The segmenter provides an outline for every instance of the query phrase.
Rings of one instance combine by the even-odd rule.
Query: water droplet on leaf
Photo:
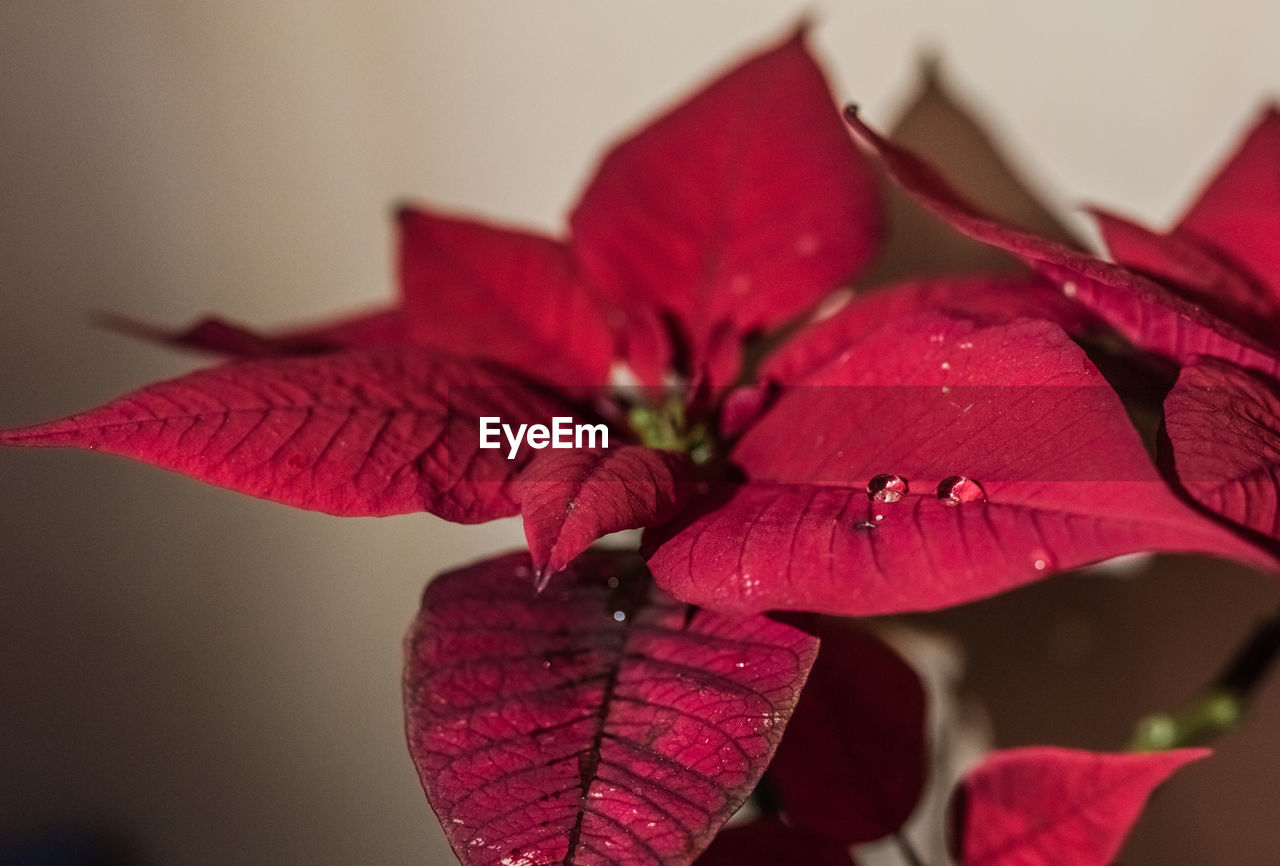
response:
[[[626,619],[626,615],[624,611],[620,610],[615,610],[612,615],[613,619],[617,622],[624,622]]]
[[[881,474],[872,478],[867,485],[867,493],[869,498],[875,502],[895,503],[901,500],[909,491],[908,479],[892,474]]]
[[[985,502],[987,498],[986,492],[978,481],[964,476],[950,476],[942,481],[937,487],[937,497],[944,505],[951,506],[979,502]]]

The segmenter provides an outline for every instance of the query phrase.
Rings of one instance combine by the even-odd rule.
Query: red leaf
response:
[[[528,448],[509,461],[504,449],[479,450],[479,416],[499,416],[509,423],[546,423],[555,416],[573,414],[563,404],[495,371],[435,356],[415,347],[398,349],[356,350],[320,356],[234,362],[145,388],[91,411],[48,424],[0,433],[0,445],[73,446],[128,456],[237,491],[299,507],[341,515],[386,515],[426,510],[456,522],[478,522],[516,513],[519,507],[508,484],[528,460]]]
[[[341,349],[401,344],[407,341],[403,317],[399,309],[387,309],[322,324],[267,334],[215,317],[207,317],[184,329],[174,331],[119,316],[107,316],[103,319],[108,326],[153,341],[235,357],[268,357],[322,353]]]
[[[781,798],[788,820],[795,827],[847,845],[875,840],[897,831],[912,814],[923,790],[926,775],[925,696],[921,682],[912,669],[890,648],[863,630],[829,623],[822,633],[821,651],[768,774]]]
[[[400,213],[400,277],[409,332],[414,341],[463,356],[490,359],[557,385],[575,388],[591,388],[606,385],[615,346],[600,305],[578,279],[563,244],[534,235],[405,207]]]
[[[1280,539],[1280,382],[1214,359],[1202,358],[1185,367],[1165,403],[1166,430],[1172,449],[1177,477],[1189,494],[1212,511],[1269,537]]]
[[[834,359],[871,333],[896,321],[931,311],[944,312],[988,324],[1004,323],[1020,318],[1041,318],[1055,322],[1070,332],[1084,331],[1089,325],[1088,316],[1043,279],[1031,274],[1013,277],[983,276],[917,280],[855,296],[835,312],[808,325],[765,360],[760,374],[763,379],[786,383],[798,381]]]
[[[961,866],[1058,866],[1068,862],[1076,866],[1105,866],[1113,862],[1129,829],[1136,820],[1152,791],[1183,765],[1207,756],[1210,750],[1194,749],[1142,754],[1102,754],[1040,747],[1016,749],[992,754],[962,782],[957,794],[956,848]]]
[[[1018,230],[990,218],[965,201],[929,166],[877,134],[849,109],[845,117],[861,139],[876,152],[893,178],[925,207],[963,233],[1017,255],[1064,288],[1064,292],[1114,326],[1138,346],[1183,362],[1197,355],[1208,355],[1271,374],[1280,373],[1280,355],[1192,302],[1179,297],[1153,281],[1057,243]]]
[[[725,610],[798,609],[856,615],[939,608],[996,593],[1050,574],[1125,553],[1148,550],[1199,551],[1239,557],[1266,568],[1270,562],[1260,551],[1182,504],[1158,476],[1114,393],[1079,348],[1051,323],[1024,320],[1005,326],[983,327],[941,316],[921,316],[881,328],[799,385],[784,389],[767,414],[742,437],[731,456],[749,483],[725,487],[720,497],[694,503],[683,515],[645,540],[654,576],[665,589],[685,601]],[[936,495],[946,479],[959,476],[975,479],[987,498],[947,508]],[[910,490],[899,502],[870,502],[867,484],[882,473],[907,478]]]
[[[1243,331],[1265,340],[1276,333],[1277,325],[1275,303],[1244,274],[1215,256],[1189,236],[1156,234],[1143,227],[1106,212],[1094,210],[1094,216],[1111,256],[1126,267],[1160,281],[1176,293],[1206,308],[1215,315],[1235,324]]]
[[[408,642],[406,705],[409,744],[427,795],[462,863],[490,865],[505,857],[516,863],[615,864],[686,864],[694,858],[748,795],[771,757],[817,651],[817,641],[800,630],[765,617],[729,618],[676,603],[653,588],[643,564],[632,554],[589,550],[536,597],[529,583],[532,563],[526,553],[512,554],[443,575],[429,585]]]
[[[880,230],[879,197],[873,175],[841,126],[827,86],[798,33],[777,47],[747,61],[609,152],[571,217],[573,252],[591,281],[623,307],[657,306],[674,316],[691,345],[694,373],[708,360],[723,328],[733,337],[778,324],[806,308],[858,271],[873,254]],[[725,384],[736,371],[724,360],[713,373],[714,384]]]
[[[778,866],[782,864],[803,864],[807,866],[854,866],[854,862],[846,845],[803,832],[773,819],[762,818],[745,825],[726,829],[719,833],[709,848],[696,862],[698,866]]]
[[[559,571],[600,536],[613,532],[659,524],[673,517],[683,505],[690,491],[687,483],[692,466],[686,454],[634,446],[625,446],[605,451],[578,450],[546,451],[534,458],[518,478],[514,488],[520,499],[526,536],[535,570],[540,580]]]
[[[1220,170],[1176,228],[1175,235],[1188,235],[1208,244],[1262,283],[1269,291],[1273,308],[1280,307],[1280,246],[1275,242],[1280,233],[1280,111],[1273,105],[1265,108],[1237,150]]]

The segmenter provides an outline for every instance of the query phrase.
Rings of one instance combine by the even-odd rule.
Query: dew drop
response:
[[[1071,281],[1063,282],[1062,289],[1063,295],[1069,298],[1072,298],[1076,296],[1078,288],[1075,282]]]
[[[745,668],[746,664],[746,662],[740,661],[735,663],[735,667],[739,669]]]
[[[944,361],[940,363],[940,368],[945,371],[951,369],[951,365],[948,361]]]
[[[974,346],[973,342],[969,341],[964,341],[959,344],[959,348],[967,350],[973,348]]]
[[[881,474],[873,477],[867,484],[867,494],[870,499],[875,502],[894,503],[900,501],[909,491],[908,479],[892,474]]]
[[[617,622],[624,622],[626,618],[625,612],[621,610],[615,610],[612,615],[613,619]]]
[[[1053,569],[1054,565],[1054,561],[1050,553],[1046,549],[1038,548],[1031,551],[1030,556],[1030,561],[1034,569],[1039,572],[1045,572]]]
[[[610,576],[607,580],[607,586],[611,589],[616,589],[620,584],[619,578],[616,576]]]
[[[945,505],[954,507],[963,504],[987,501],[987,494],[978,481],[964,476],[950,476],[942,481],[937,487],[937,497]]]

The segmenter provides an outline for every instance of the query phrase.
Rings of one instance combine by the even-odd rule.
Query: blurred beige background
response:
[[[774,38],[807,12],[836,89],[883,124],[914,81],[916,56],[934,49],[962,92],[975,97],[1058,206],[1093,199],[1161,223],[1171,217],[1263,98],[1280,91],[1280,3],[1223,1],[1180,8],[1166,2],[727,2],[300,0],[1,0],[0,38],[0,425],[11,426],[66,414],[197,362],[94,329],[88,314],[106,309],[175,325],[208,310],[256,323],[281,323],[373,302],[391,295],[389,206],[407,197],[554,229],[605,143],[749,48]],[[119,834],[141,864],[411,864],[451,862],[402,746],[399,694],[400,639],[429,574],[521,541],[517,525],[458,528],[428,517],[344,521],[251,500],[125,461],[76,452],[0,452],[0,836],[62,821]],[[1198,684],[1257,612],[1275,606],[1276,590],[1238,572],[1204,568],[1166,583],[1038,589],[946,618],[946,627],[973,634],[977,693],[1007,703],[994,714],[1002,743],[1044,739],[1096,747],[1118,746],[1133,715],[1177,699]],[[1277,718],[1274,686],[1264,695],[1268,716],[1224,749],[1224,762],[1143,825],[1131,862],[1162,863],[1161,838],[1207,863],[1224,843],[1249,846],[1226,863],[1271,863],[1280,838],[1266,823],[1280,792],[1256,767]],[[1247,787],[1253,811],[1210,807],[1226,788]],[[1071,740],[1075,717],[1110,720]]]

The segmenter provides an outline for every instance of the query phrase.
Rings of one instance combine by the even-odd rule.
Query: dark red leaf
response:
[[[765,361],[760,374],[763,379],[786,383],[799,381],[835,358],[869,334],[896,321],[931,311],[945,312],[987,324],[1005,323],[1019,318],[1040,318],[1055,322],[1072,333],[1085,331],[1091,325],[1091,317],[1039,276],[1023,275],[1011,277],[983,276],[917,280],[863,294],[852,295],[846,305],[808,325]]]
[[[1055,748],[1037,747],[998,752],[990,756],[964,779],[957,793],[956,849],[961,866],[1107,866],[1112,863],[1127,833],[1140,814],[1150,793],[1183,765],[1211,754],[1204,748],[1141,754],[1100,754]]]
[[[806,833],[782,823],[775,819],[761,818],[744,825],[726,829],[719,833],[709,848],[696,862],[698,866],[781,866],[785,864],[803,864],[807,866],[854,866],[854,862],[846,845]]]
[[[748,480],[692,505],[683,515],[645,540],[654,576],[665,589],[685,601],[733,611],[797,609],[857,615],[937,608],[993,594],[1052,574],[1121,554],[1148,550],[1197,551],[1239,557],[1266,568],[1270,561],[1260,551],[1181,503],[1155,471],[1115,394],[1079,348],[1051,323],[1026,320],[988,327],[933,314],[893,323],[864,339],[799,385],[785,388],[766,414],[740,439],[731,456]],[[896,502],[870,502],[868,482],[886,472],[909,480],[909,493]],[[951,508],[938,499],[945,481],[956,476],[976,480],[960,487],[983,496]]]
[[[864,630],[831,623],[823,630],[820,654],[769,772],[792,826],[848,845],[876,840],[897,831],[913,813],[926,780],[925,697],[922,684],[912,669],[891,649]]]
[[[771,757],[817,651],[816,638],[767,617],[731,618],[681,605],[656,590],[635,554],[588,550],[535,598],[530,582],[532,562],[526,553],[512,554],[443,575],[429,585],[409,639],[405,694],[409,744],[427,795],[463,864],[523,863],[606,864],[689,864],[751,791]]]
[[[397,309],[388,309],[341,319],[332,322],[266,334],[217,317],[206,317],[185,329],[169,330],[118,316],[106,316],[102,319],[108,326],[153,341],[235,357],[268,357],[322,353],[341,349],[401,344],[407,341],[402,313]]]
[[[1265,108],[1237,150],[1220,170],[1175,229],[1176,235],[1189,235],[1207,244],[1243,268],[1269,290],[1273,308],[1280,308],[1280,246],[1275,242],[1280,233],[1280,111],[1273,105]]]
[[[543,237],[406,207],[400,213],[400,277],[409,334],[416,342],[464,356],[489,359],[557,385],[573,388],[592,388],[606,385],[615,346],[601,306],[577,277],[564,245]]]
[[[852,128],[878,155],[891,175],[920,203],[961,232],[1019,256],[1063,288],[1063,292],[1101,317],[1139,346],[1183,363],[1197,355],[1209,355],[1270,374],[1280,373],[1280,354],[1194,303],[1179,297],[1156,282],[1060,244],[1013,228],[986,215],[961,198],[930,166],[878,135],[851,110],[845,115]]]
[[[541,579],[562,569],[599,537],[608,533],[663,523],[675,515],[688,497],[691,462],[685,454],[636,446],[624,446],[605,450],[572,450],[544,451],[534,458],[516,481],[514,489],[521,503],[525,532],[536,573]]]
[[[1172,448],[1177,477],[1189,494],[1212,511],[1267,536],[1280,539],[1280,382],[1211,358],[1201,358],[1184,368],[1165,402],[1166,431]]]
[[[128,456],[244,493],[295,506],[341,515],[386,515],[425,510],[458,522],[478,522],[516,513],[519,507],[509,483],[534,452],[525,449],[510,461],[505,449],[479,450],[479,416],[499,416],[510,423],[548,423],[555,415],[572,416],[572,411],[558,401],[496,371],[435,356],[415,347],[353,351],[318,356],[234,362],[148,387],[96,409],[53,423],[0,433],[0,445],[73,446]]]
[[[573,252],[591,281],[624,308],[655,306],[673,316],[692,345],[693,372],[709,360],[724,328],[735,338],[753,330],[772,327],[810,306],[862,267],[874,252],[880,229],[879,198],[873,174],[841,126],[827,86],[798,33],[779,46],[747,61],[614,148],[604,160],[571,217]],[[726,384],[737,370],[722,356],[712,373],[715,384]]]

